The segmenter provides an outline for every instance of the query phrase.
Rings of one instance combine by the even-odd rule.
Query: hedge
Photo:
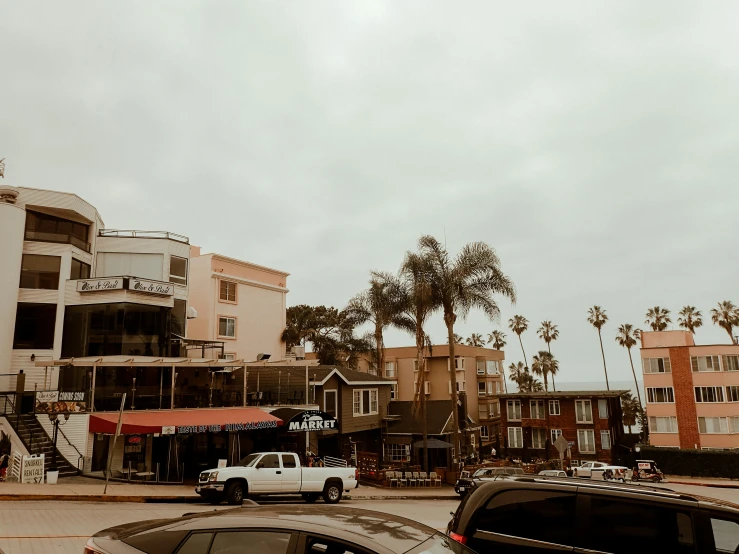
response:
[[[673,449],[649,447],[642,446],[639,453],[634,452],[636,459],[654,460],[661,471],[666,474],[698,477],[739,479],[739,451],[720,451],[681,449]]]

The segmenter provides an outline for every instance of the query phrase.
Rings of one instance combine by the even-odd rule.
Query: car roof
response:
[[[167,527],[171,530],[240,529],[248,527],[282,529],[313,533],[350,541],[370,549],[377,545],[392,552],[402,553],[408,551],[438,532],[435,529],[403,517],[380,512],[343,506],[299,505],[281,505],[259,506],[248,505],[244,507],[203,513],[183,518],[181,523],[177,520],[169,520],[176,525]]]

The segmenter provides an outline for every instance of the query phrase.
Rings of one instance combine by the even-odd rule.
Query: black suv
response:
[[[658,553],[685,554],[739,553],[739,506],[705,497],[682,494],[668,489],[642,485],[607,483],[536,476],[504,477],[480,485],[462,501],[447,530],[450,537],[480,553],[517,553],[566,552],[600,554],[654,554]]]

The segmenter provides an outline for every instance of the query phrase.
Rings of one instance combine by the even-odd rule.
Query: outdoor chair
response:
[[[423,484],[423,486],[430,486],[430,479],[427,472],[420,472],[419,477],[419,482]]]
[[[420,472],[415,472],[415,471],[412,473],[413,479],[416,483],[416,487],[424,485],[423,484],[422,480],[420,478]]]
[[[392,482],[394,479],[394,472],[392,471],[386,471],[384,475],[383,485],[386,486],[391,486]]]
[[[430,474],[430,476],[429,480],[432,486],[441,486],[441,480],[437,473],[433,470]]]
[[[398,480],[399,486],[401,487],[405,486],[406,488],[408,485],[407,475],[402,472],[396,472],[396,476]]]
[[[398,478],[399,474],[398,472],[391,471],[393,472],[388,472],[390,473],[389,486],[392,487],[394,483],[397,488],[399,484]]]
[[[405,474],[405,478],[410,486],[414,486],[417,485],[417,479],[413,479],[413,472],[406,472]]]

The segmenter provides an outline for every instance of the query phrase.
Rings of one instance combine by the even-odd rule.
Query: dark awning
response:
[[[428,449],[446,449],[453,448],[453,445],[447,442],[432,438],[427,440],[427,445]],[[414,448],[419,449],[425,447],[422,440],[414,443]]]

